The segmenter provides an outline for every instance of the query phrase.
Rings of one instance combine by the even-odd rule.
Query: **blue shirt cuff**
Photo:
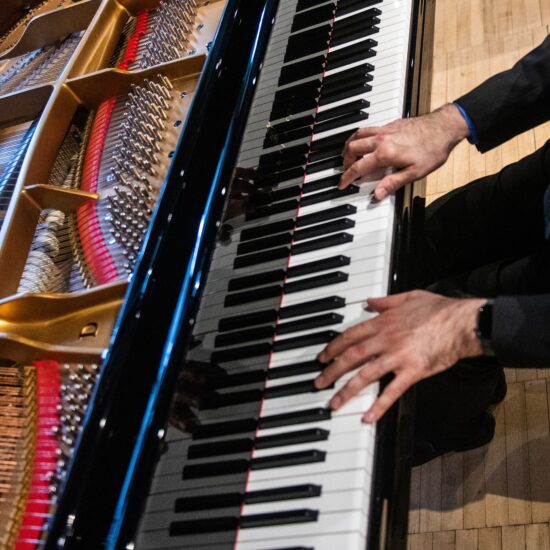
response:
[[[473,122],[470,118],[466,112],[462,107],[462,106],[455,101],[453,104],[455,105],[466,122],[469,129],[469,135],[467,139],[472,144],[477,145],[479,142],[479,137],[477,131]]]

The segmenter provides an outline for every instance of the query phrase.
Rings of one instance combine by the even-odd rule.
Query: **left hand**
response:
[[[315,380],[315,386],[319,389],[326,388],[347,372],[357,368],[356,375],[330,400],[330,407],[336,410],[370,384],[393,372],[395,376],[372,406],[363,416],[363,422],[376,422],[406,390],[418,381],[448,369],[461,358],[481,355],[482,349],[474,330],[478,308],[484,303],[485,299],[452,299],[428,292],[419,290],[380,298],[367,299],[368,310],[380,315],[349,328],[328,344],[318,357],[320,361],[329,364]]]

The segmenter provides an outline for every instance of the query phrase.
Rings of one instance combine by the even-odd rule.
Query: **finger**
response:
[[[380,127],[373,126],[371,127],[360,128],[356,131],[347,139],[345,143],[345,148],[350,142],[367,137],[373,136],[379,133],[381,129]]]
[[[350,347],[327,366],[319,376],[315,380],[315,385],[317,389],[322,389],[328,387],[346,373],[362,365],[365,365],[367,361],[371,360],[382,353],[384,349],[383,342],[375,338],[362,341],[355,345]]]
[[[407,301],[410,297],[410,292],[405,292],[384,297],[374,298],[368,298],[367,301],[369,311],[382,312],[389,309],[400,306]]]
[[[330,342],[318,356],[319,361],[325,363],[329,363],[344,352],[348,348],[356,344],[361,341],[373,336],[377,333],[374,318],[357,324],[347,329],[336,338]]]
[[[369,137],[367,138],[354,140],[346,144],[342,153],[344,169],[347,169],[359,158],[369,153],[373,152],[376,148],[378,141],[376,137]]]
[[[378,421],[397,400],[398,398],[402,396],[415,381],[414,377],[413,377],[404,373],[397,375],[394,379],[385,389],[368,411],[363,416],[363,421],[367,423],[372,423]]]
[[[380,167],[374,154],[367,154],[367,155],[356,161],[343,173],[338,186],[339,189],[343,189],[347,187],[356,180]]]
[[[415,177],[414,169],[411,166],[394,172],[386,176],[380,181],[375,189],[374,193],[377,200],[382,200],[389,195],[394,193],[399,189],[410,182],[414,181]]]
[[[340,389],[330,401],[329,405],[334,411],[340,408],[347,402],[358,394],[371,383],[379,379],[389,372],[381,358],[368,363],[358,370],[357,374]]]

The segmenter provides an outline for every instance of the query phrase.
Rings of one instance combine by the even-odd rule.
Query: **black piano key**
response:
[[[301,166],[293,168],[274,173],[259,175],[256,176],[256,182],[259,187],[265,187],[278,185],[279,183],[291,180],[295,178],[302,178],[305,172],[305,167]]]
[[[187,458],[191,459],[210,458],[216,456],[231,454],[250,451],[254,448],[254,438],[243,438],[231,440],[219,441],[213,443],[200,443],[191,445],[188,449]]]
[[[303,451],[270,456],[258,458],[254,458],[250,460],[250,470],[259,470],[279,468],[315,463],[324,462],[326,457],[326,452],[313,449],[314,450]]]
[[[276,103],[284,103],[296,98],[305,97],[315,97],[320,89],[321,87],[321,78],[319,78],[278,90],[275,94],[273,102]]]
[[[297,197],[301,192],[302,185],[297,185],[291,186],[282,189],[271,191],[259,191],[249,198],[253,204],[260,205],[265,205],[287,199]]]
[[[349,279],[349,274],[342,272],[333,272],[330,273],[293,282],[287,283],[284,287],[285,294],[289,294],[302,291],[345,282]]]
[[[291,32],[299,31],[320,23],[331,20],[334,16],[336,10],[336,6],[330,2],[329,4],[325,4],[315,9],[310,10],[306,13],[298,14],[294,17]]]
[[[267,416],[260,419],[256,418],[250,418],[238,420],[227,421],[191,426],[190,430],[194,440],[233,435],[234,434],[251,432],[259,428],[265,429],[319,422],[331,419],[332,411],[328,408],[319,408],[315,408]]]
[[[195,535],[223,531],[232,531],[238,528],[255,528],[293,524],[317,521],[318,517],[318,511],[305,509],[280,512],[276,512],[261,514],[257,514],[239,517],[235,516],[226,516],[214,518],[189,520],[172,522],[169,527],[169,536]]]
[[[364,63],[364,64],[347,69],[325,77],[323,80],[323,91],[339,85],[343,82],[348,82],[359,77],[364,77],[370,74],[374,70],[374,66],[369,63]]]
[[[245,343],[260,339],[269,338],[277,334],[283,335],[306,330],[310,330],[340,323],[343,321],[343,316],[334,313],[321,315],[304,318],[297,321],[282,323],[277,326],[271,325],[255,328],[249,328],[245,330],[219,334],[215,337],[215,347],[221,347]],[[333,284],[342,280],[335,281],[327,279],[326,284]],[[260,375],[253,375],[250,381],[257,381],[254,377]],[[226,375],[222,380],[228,378]],[[246,384],[243,381],[242,385]]]
[[[342,154],[341,156],[342,149],[341,145],[334,144],[330,150],[328,147],[320,151],[312,152],[309,156],[307,168],[311,167],[311,164],[316,163],[330,159],[334,159],[334,157],[340,157],[340,161],[342,162]]]
[[[304,484],[302,485],[298,485],[246,492],[244,496],[244,502],[248,504],[256,504],[268,502],[273,502],[287,500],[292,500],[306,498],[312,498],[321,496],[322,492],[322,488],[320,485],[310,484]]]
[[[332,157],[308,164],[306,168],[306,174],[310,175],[311,174],[317,173],[328,169],[342,167],[342,156],[338,155]]]
[[[341,218],[334,221],[316,225],[311,227],[296,231],[293,238],[295,242],[309,238],[317,237],[331,233],[353,228],[355,225],[355,221],[347,218]]]
[[[342,190],[338,189],[333,189],[326,191],[309,195],[302,197],[301,204],[302,207],[341,198],[341,197],[353,195],[359,193],[360,190],[358,186],[354,185],[351,185]]]
[[[280,232],[290,230],[294,227],[295,221],[292,219],[287,219],[263,225],[256,227],[242,230],[240,237],[241,242],[266,236]]]
[[[225,296],[224,303],[224,307],[231,307],[275,297],[280,295],[282,291],[283,285],[275,285],[246,290],[246,291],[238,293],[231,293]]]
[[[339,308],[345,306],[345,299],[337,296],[332,296],[326,298],[309,301],[303,304],[299,304],[295,306],[288,306],[278,309],[273,309],[256,312],[224,318],[219,321],[217,329],[221,332],[225,332],[251,326],[273,322],[280,316],[282,318],[289,318],[295,316],[317,313]]]
[[[325,138],[314,140],[310,145],[310,154],[327,150],[333,150],[336,148],[342,148],[349,137],[353,134],[354,130],[347,130]]]
[[[335,129],[340,128],[347,125],[352,124],[358,123],[367,119],[368,117],[368,113],[361,111],[357,111],[359,112],[352,113],[342,117],[336,118],[331,119],[325,122],[321,123],[315,125],[315,133],[319,133]]]
[[[268,449],[313,442],[324,441],[328,439],[329,431],[318,428],[314,428],[306,430],[296,431],[273,435],[253,438],[244,438],[206,443],[199,443],[191,445],[188,450],[188,459],[212,458],[212,457],[249,451],[253,449]]]
[[[372,39],[367,39],[352,45],[329,53],[326,65],[326,70],[333,70],[352,63],[370,58],[375,56],[376,52],[373,48],[377,45],[376,41]]]
[[[275,333],[275,325],[267,326],[249,329],[242,331],[218,334],[215,338],[215,347],[221,347],[233,345],[272,337]]]
[[[279,123],[270,126],[268,130],[269,131],[279,132],[282,133],[308,126],[312,124],[314,120],[314,115],[312,114],[298,117]]]
[[[281,233],[260,239],[258,239],[251,241],[247,241],[238,245],[237,250],[237,256],[259,251],[290,243],[292,239],[292,232],[287,232],[285,233]]]
[[[376,17],[370,21],[374,25],[363,29],[358,27],[357,29],[352,32],[346,33],[345,32],[335,37],[331,41],[331,47],[338,46],[347,42],[348,42],[369,36],[371,36],[379,32],[379,28],[375,25],[380,22]]]
[[[287,132],[283,132],[277,133],[268,131],[264,140],[263,144],[263,148],[268,148],[273,146],[280,145],[301,139],[305,138],[309,136],[313,133],[313,125],[306,127],[302,127],[295,130],[291,130]]]
[[[272,349],[272,345],[268,343],[262,343],[246,346],[241,346],[234,348],[216,351],[211,354],[211,360],[215,363],[220,363],[257,356],[269,355]]]
[[[277,379],[322,371],[325,365],[315,360],[299,363],[295,363],[281,367],[263,368],[245,371],[234,374],[228,374],[224,376],[218,376],[208,380],[209,386],[213,389],[229,388],[253,383],[260,382],[266,379],[273,380]],[[295,323],[301,323],[300,320]]]
[[[318,450],[308,450],[299,452],[282,454],[264,457],[249,459],[240,459],[220,461],[197,464],[188,464],[184,466],[182,474],[182,479],[193,479],[205,477],[225,475],[234,473],[245,472],[250,468],[252,470],[259,470],[277,468],[282,468],[291,466],[322,462],[325,460],[326,453]]]
[[[228,287],[228,291],[231,292],[274,282],[283,281],[286,275],[287,271],[283,269],[278,269],[270,271],[257,273],[252,275],[234,278],[229,280]]]
[[[332,85],[324,88],[320,97],[319,102],[324,102],[325,105],[337,101],[333,98],[336,98],[351,91],[362,88],[372,80],[373,76],[369,74],[367,75],[359,75],[347,80],[336,82]]]
[[[295,200],[291,200],[279,202],[271,205],[267,206],[258,207],[249,211],[245,215],[245,220],[250,221],[277,214],[290,211],[297,210],[298,206],[298,201],[296,198]]]
[[[337,16],[344,15],[350,13],[359,9],[363,9],[370,6],[373,6],[382,2],[382,0],[339,0],[337,8]]]
[[[319,105],[323,106],[352,97],[360,95],[364,95],[373,89],[369,83],[365,83],[360,85],[352,87],[347,88],[327,95],[323,95],[319,101]]]
[[[370,104],[367,100],[359,99],[346,104],[317,113],[315,120],[316,125],[330,120],[334,118],[338,118],[346,115],[367,109]]]
[[[336,187],[340,180],[341,176],[339,173],[335,175],[316,180],[305,183],[302,188],[302,193],[306,194],[328,188]]]
[[[276,320],[278,316],[278,309],[270,309],[267,310],[229,317],[221,319],[218,323],[218,329],[220,332],[224,332],[255,325],[272,322]]]
[[[306,315],[340,308],[345,306],[345,299],[337,296],[332,296],[330,297],[314,300],[291,306],[286,306],[279,309],[279,315],[281,319],[290,318],[296,316]]]
[[[327,56],[325,55],[320,55],[313,58],[310,58],[304,61],[289,64],[282,67],[278,84],[280,86],[285,85],[312,76],[322,74]]]
[[[314,385],[314,380],[309,380],[288,384],[286,384],[265,389],[264,394],[265,399],[284,397],[286,397],[308,393],[317,393],[325,390],[318,390]],[[333,389],[333,384],[331,386],[324,389]]]
[[[300,217],[295,222],[297,227],[304,227],[313,224],[325,221],[355,214],[357,210],[355,206],[347,204],[327,209]]]
[[[296,255],[304,253],[342,245],[353,241],[353,235],[343,232],[329,236],[294,245],[292,249],[292,254]]]
[[[249,403],[259,403],[264,395],[261,389],[252,389],[250,390],[237,391],[226,393],[212,392],[203,396],[201,402],[200,410],[210,410],[237,405],[241,405]]]
[[[370,9],[363,11],[349,17],[339,19],[335,21],[332,30],[332,40],[336,36],[344,36],[349,35],[359,29],[367,29],[374,24],[380,22],[378,18],[380,11],[376,8],[370,8]]]
[[[267,377],[272,380],[287,377],[317,372],[319,372],[324,369],[325,365],[316,360],[299,363],[295,363],[288,365],[268,369],[267,373]]]
[[[336,331],[323,331],[325,332],[314,333],[297,337],[279,340],[273,343],[272,347],[274,352],[283,351],[327,343],[335,338],[340,334]]]
[[[319,428],[314,428],[310,429],[290,432],[268,436],[263,436],[257,437],[254,443],[254,448],[259,449],[264,449],[273,448],[322,441],[327,441],[330,431]]]
[[[314,522],[318,520],[318,511],[309,509],[301,509],[299,510],[292,510],[281,512],[275,512],[250,515],[241,517],[239,523],[240,528],[256,528],[303,523],[310,522]]]
[[[235,258],[233,265],[235,269],[252,266],[272,261],[273,260],[283,258],[289,255],[291,246],[286,246],[281,248],[271,249],[271,250],[248,255]]]
[[[193,497],[181,497],[175,500],[175,512],[188,512],[228,507],[238,505],[242,503],[255,504],[307,498],[314,498],[322,495],[322,486],[311,484],[299,485],[275,488],[241,493],[226,493],[211,495],[204,495]]]
[[[308,151],[308,144],[302,144],[300,145],[284,149],[275,153],[270,153],[262,156],[260,159],[257,170],[257,174],[262,175],[276,171],[280,171],[305,164],[306,158]]]
[[[277,334],[288,334],[295,332],[334,325],[343,321],[344,317],[335,313],[331,313],[329,314],[321,315],[310,317],[296,321],[284,323],[277,327]]]
[[[287,271],[287,276],[288,278],[311,274],[320,271],[324,271],[349,265],[351,261],[349,257],[341,255],[326,258],[291,267]]]
[[[332,28],[332,23],[308,31],[304,31],[294,35],[291,35],[288,41],[284,59],[285,63],[299,59],[308,55],[320,52],[328,48],[329,42],[329,35]]]

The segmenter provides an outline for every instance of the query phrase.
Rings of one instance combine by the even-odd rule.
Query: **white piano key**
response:
[[[306,537],[294,537],[290,540],[286,539],[280,539],[275,531],[266,541],[248,541],[237,540],[235,546],[235,550],[275,550],[276,548],[293,547],[301,547],[312,548],[315,550],[334,550],[338,548],[348,550],[365,550],[366,544],[366,537],[362,533],[356,532],[340,532],[336,534],[321,534],[317,533]]]

